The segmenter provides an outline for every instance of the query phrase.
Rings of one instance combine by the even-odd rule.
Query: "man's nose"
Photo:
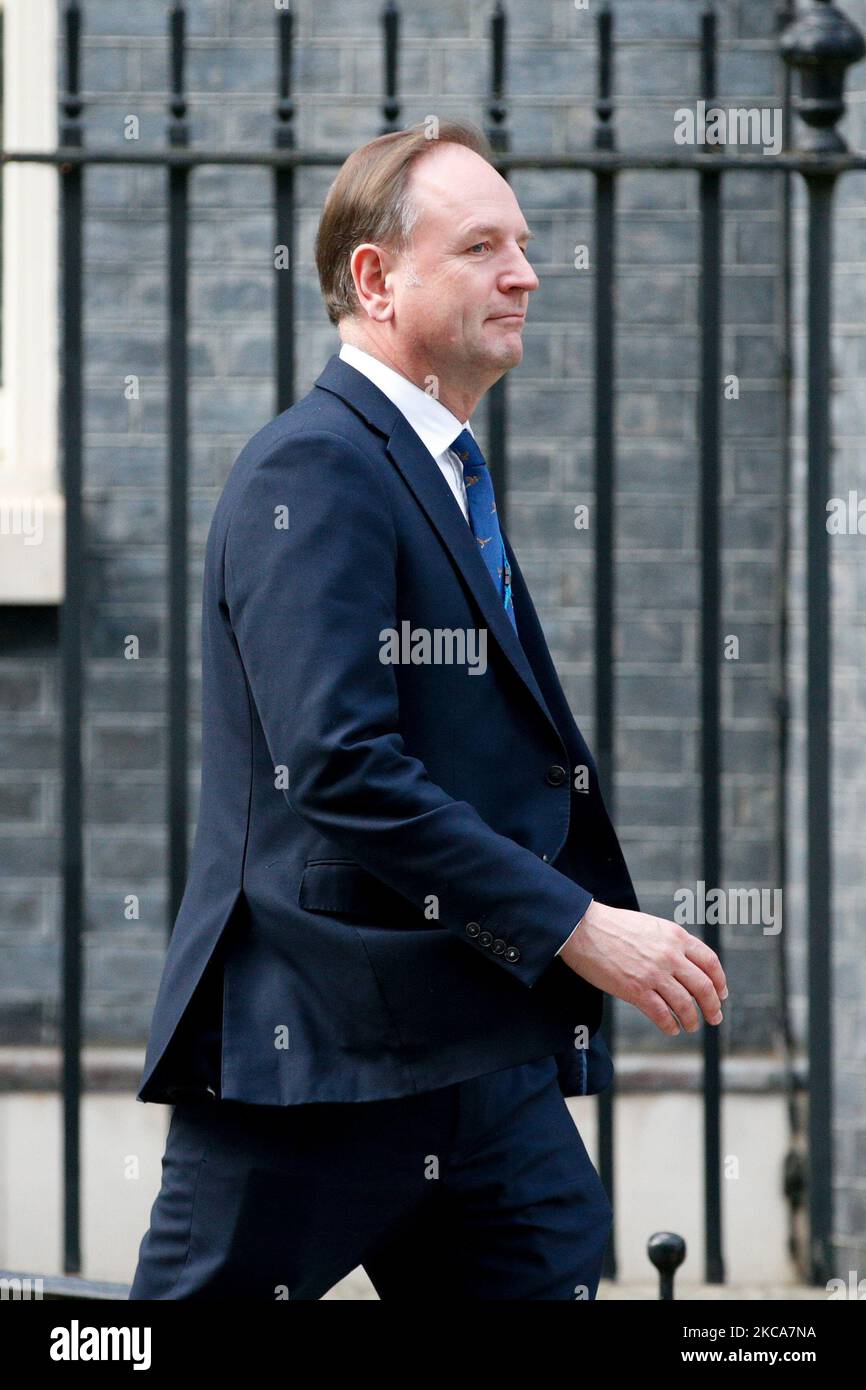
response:
[[[540,281],[533,268],[523,252],[518,249],[515,254],[513,263],[504,274],[503,278],[506,284],[520,287],[528,291],[533,291],[539,287]]]

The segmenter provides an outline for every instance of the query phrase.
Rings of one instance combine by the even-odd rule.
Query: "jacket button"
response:
[[[480,929],[479,923],[472,921],[467,924],[465,929],[468,936],[475,938],[479,935]]]
[[[567,777],[567,773],[565,769],[559,765],[552,765],[547,769],[546,776],[546,781],[553,786],[558,786],[563,784]]]
[[[541,857],[544,863],[545,862],[549,862],[549,857],[546,853],[542,853]]]
[[[506,960],[510,963],[516,963],[520,958],[520,953],[519,949],[513,946],[509,946],[504,953]]]
[[[479,944],[484,947],[490,947],[494,939],[492,933],[485,929],[478,937]]]
[[[506,949],[506,942],[500,938],[496,938],[493,942],[492,949],[492,953],[496,955],[501,955]]]

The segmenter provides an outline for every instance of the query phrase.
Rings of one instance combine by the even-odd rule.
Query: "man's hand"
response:
[[[674,922],[644,913],[610,907],[594,900],[558,957],[578,974],[602,990],[635,1006],[663,1032],[674,1037],[680,1032],[677,1018],[688,1032],[695,1032],[699,1025],[697,1003],[708,1023],[717,1024],[723,1019],[719,1001],[727,996],[725,975],[717,954],[699,939]]]

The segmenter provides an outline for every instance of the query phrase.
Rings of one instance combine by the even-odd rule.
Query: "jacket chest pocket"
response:
[[[298,904],[308,911],[348,915],[355,920],[385,927],[408,928],[424,924],[423,915],[415,905],[352,861],[342,860],[310,860],[305,864],[298,891]]]

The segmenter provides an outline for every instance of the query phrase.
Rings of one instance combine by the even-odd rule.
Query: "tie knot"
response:
[[[476,441],[468,429],[464,429],[457,437],[450,446],[460,459],[464,466],[469,464],[475,467],[486,467],[486,461]]]

